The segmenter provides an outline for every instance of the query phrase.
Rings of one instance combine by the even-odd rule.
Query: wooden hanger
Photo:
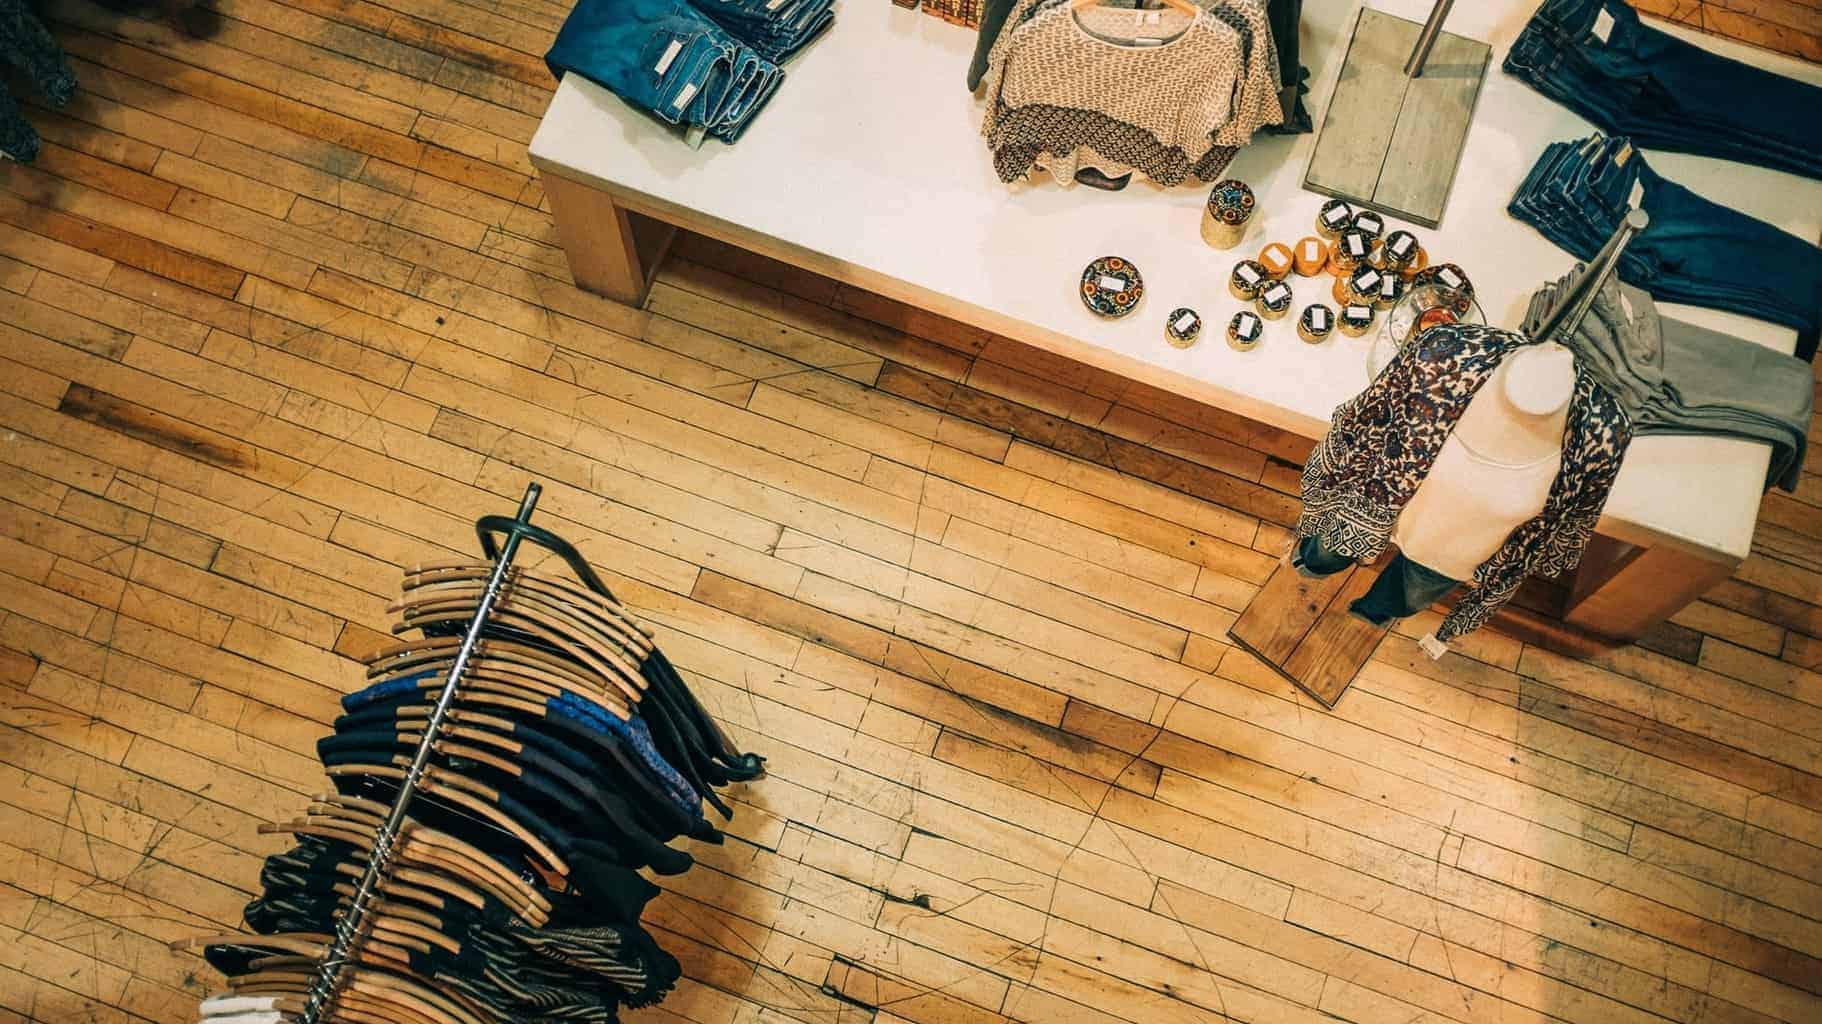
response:
[[[536,927],[548,921],[551,904],[522,880],[510,874],[493,858],[452,837],[422,829],[411,829],[415,822],[408,822],[400,837],[393,875],[402,881],[407,877],[402,873],[412,865],[422,869],[429,888],[437,889],[479,909],[484,909],[486,893]],[[365,818],[350,818],[343,814],[315,814],[293,821],[259,826],[259,832],[307,834],[342,840],[370,857],[372,849],[372,836],[379,823]],[[339,811],[330,805],[315,804],[311,807]],[[392,878],[385,880],[380,891],[387,891]]]
[[[441,861],[433,855],[415,850],[408,852],[401,847],[399,857],[406,862],[394,866],[393,873],[398,879],[408,884],[431,889],[469,904],[479,911],[486,906],[485,897],[471,884],[462,871]],[[343,842],[358,850],[363,861],[370,855],[372,838],[367,831],[329,823],[304,823],[282,822],[261,824],[257,830],[263,834],[291,834],[310,835]]]
[[[623,693],[618,687],[605,687],[596,676],[567,677],[546,670],[484,657],[472,658],[465,668],[463,681],[457,692],[488,684],[525,695],[530,699],[545,702],[566,692],[572,693],[598,704],[623,720],[631,717]],[[427,671],[434,673],[416,683],[419,690],[438,690],[443,685],[448,668],[453,665],[454,655],[448,655],[401,667],[369,679],[370,685],[419,675]]]
[[[359,962],[350,970],[338,1000],[338,1009],[344,1005],[359,1012],[375,1013],[383,1023],[407,1018],[427,1024],[491,1024],[491,1015],[458,1001],[438,984],[409,967],[408,958],[374,955],[387,944],[369,939],[356,954]],[[229,979],[229,985],[242,994],[306,993],[315,976],[313,960],[310,969],[266,970]],[[327,951],[326,942],[317,948],[317,958]]]
[[[510,907],[524,906],[538,909],[547,914],[552,908],[547,899],[528,883],[510,871],[494,857],[460,838],[439,830],[432,829],[412,819],[408,819],[412,841],[440,849],[470,865],[478,876],[490,879],[505,890],[500,901]],[[357,821],[372,829],[377,829],[382,822],[382,817],[367,807],[346,803],[341,799],[332,797],[312,802],[306,813],[311,815],[334,814]],[[369,804],[374,802],[362,800],[359,804]]]
[[[644,677],[615,650],[608,647],[593,635],[575,635],[536,610],[526,611],[520,606],[502,602],[490,611],[490,620],[546,641],[622,689],[630,703],[638,704],[646,684]],[[475,606],[471,603],[427,599],[402,603],[403,620],[392,627],[395,634],[411,629],[443,624],[466,624],[472,620]]]
[[[567,863],[544,843],[498,807],[498,792],[475,781],[432,765],[426,768],[421,780],[421,789],[473,812],[517,839],[540,858],[556,874],[567,877],[570,872]],[[327,773],[333,777],[371,776],[402,781],[410,761],[402,755],[397,760],[405,764],[384,765],[354,764],[326,766]]]
[[[1201,13],[1201,9],[1187,0],[1161,0],[1163,5],[1184,14],[1195,17]],[[1101,0],[1072,0],[1070,5],[1072,10],[1079,11],[1098,4]]]
[[[622,614],[604,609],[591,603],[576,600],[534,579],[521,577],[506,584],[501,588],[500,601],[523,601],[569,619],[575,627],[596,632],[636,661],[642,660],[655,647],[652,638],[642,631],[633,627]],[[447,577],[406,577],[402,592],[409,596],[429,595],[466,598],[477,602],[485,590],[485,579],[479,576],[466,578]]]
[[[527,670],[527,674],[546,676],[562,688],[585,694],[592,692],[611,693],[614,703],[624,703],[624,694],[584,666],[565,656],[530,645],[501,639],[483,639],[477,643],[470,662],[483,662],[491,672],[508,666]],[[460,645],[460,638],[428,636],[387,647],[368,658],[367,676],[372,682],[445,668],[452,662]]]
[[[633,628],[617,615],[603,615],[571,600],[567,600],[534,583],[510,583],[502,588],[495,606],[521,610],[528,615],[545,618],[578,635],[596,638],[608,649],[624,653],[634,661],[641,661],[654,648],[650,638]],[[485,591],[485,583],[479,580],[448,579],[435,582],[417,582],[408,578],[401,599],[389,606],[389,611],[396,612],[407,606],[435,601],[459,602],[468,607],[476,606]]]
[[[649,639],[655,639],[654,631],[635,616],[625,604],[611,597],[597,593],[566,578],[515,565],[508,569],[508,578],[516,582],[521,579],[532,580],[582,605],[594,609],[603,615],[617,618]],[[486,579],[492,569],[492,563],[472,560],[456,559],[419,564],[406,572],[407,585],[417,582],[436,582],[447,579]]]

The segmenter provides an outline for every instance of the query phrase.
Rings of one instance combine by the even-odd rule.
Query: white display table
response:
[[[833,30],[791,64],[779,93],[738,144],[690,148],[657,123],[578,75],[564,79],[531,145],[577,283],[624,301],[641,302],[672,224],[1313,438],[1322,435],[1332,409],[1367,384],[1366,340],[1335,336],[1318,347],[1297,340],[1292,317],[1272,324],[1258,349],[1240,354],[1224,345],[1224,323],[1241,305],[1224,288],[1231,264],[1271,241],[1309,236],[1322,197],[1300,188],[1315,136],[1260,137],[1239,155],[1228,172],[1252,186],[1260,204],[1245,241],[1233,251],[1213,251],[1198,234],[1206,186],[1163,190],[1138,181],[1120,194],[1046,184],[1009,187],[997,179],[979,132],[980,106],[964,89],[974,33],[880,0],[842,0]],[[1769,454],[1763,444],[1718,438],[1653,437],[1635,440],[1602,521],[1601,533],[1636,547],[1594,558],[1578,579],[1566,619],[1613,637],[1635,637],[1726,576],[1749,549]],[[1490,322],[1513,326],[1536,285],[1569,269],[1571,257],[1504,212],[1504,205],[1547,142],[1588,135],[1592,126],[1496,68],[1536,2],[1458,4],[1446,29],[1492,42],[1494,55],[1441,229],[1416,229],[1434,261],[1456,261],[1472,276]],[[1651,152],[1652,167],[1690,188],[1812,240],[1822,228],[1822,184],[1747,165]],[[1309,108],[1320,124],[1357,9],[1327,2],[1305,4],[1301,59],[1313,72]],[[1120,322],[1102,322],[1087,312],[1074,291],[1085,263],[1107,253],[1132,259],[1144,275],[1148,294],[1139,310]],[[1788,353],[1795,332],[1730,314],[1666,304],[1663,311]],[[1691,35],[1708,48],[1820,84],[1822,68],[1722,40]],[[1208,325],[1201,344],[1178,351],[1162,341],[1162,317],[1184,304],[1200,311]],[[1319,298],[1333,306],[1327,276],[1293,279],[1297,308]],[[1430,6],[1417,0],[1377,0],[1371,6],[1420,20]]]

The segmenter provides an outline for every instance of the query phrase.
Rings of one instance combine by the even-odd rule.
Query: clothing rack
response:
[[[529,524],[541,493],[541,485],[530,482],[517,513],[511,520],[488,516],[478,524],[484,549],[493,560],[493,568],[424,729],[418,747],[387,816],[376,832],[367,866],[321,960],[300,1019],[301,1024],[318,1024],[333,1009],[366,934],[362,927],[374,894],[390,869],[401,826],[430,759],[457,688],[494,605],[521,541],[543,533]],[[489,527],[503,525],[506,538],[495,554]]]
[[[1634,208],[1629,210],[1606,242],[1576,281],[1567,289],[1536,331],[1533,340],[1539,343],[1552,342],[1573,334],[1589,311],[1602,288],[1616,270],[1623,251],[1634,236],[1649,225],[1649,215],[1641,209]]]

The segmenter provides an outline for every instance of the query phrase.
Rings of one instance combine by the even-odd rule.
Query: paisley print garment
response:
[[[1506,355],[1531,342],[1526,336],[1479,325],[1451,324],[1430,329],[1398,355],[1366,389],[1336,409],[1329,430],[1307,460],[1302,479],[1303,510],[1296,528],[1298,538],[1319,537],[1326,549],[1368,563],[1385,549],[1398,515],[1422,482],[1468,404]],[[1632,435],[1632,425],[1620,406],[1579,366],[1564,431],[1562,466],[1540,514],[1515,529],[1503,546],[1477,568],[1470,585],[1435,634],[1446,642],[1483,625],[1517,590],[1527,576],[1563,573],[1577,565],[1598,521]]]

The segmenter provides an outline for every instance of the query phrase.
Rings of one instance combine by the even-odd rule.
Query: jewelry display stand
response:
[[[1229,630],[1228,637],[1327,708],[1334,707],[1391,627],[1374,625],[1348,611],[1350,603],[1365,594],[1391,556],[1389,550],[1372,566],[1356,565],[1326,577],[1312,579],[1302,576],[1285,557]],[[1616,270],[1622,252],[1633,235],[1647,227],[1648,215],[1636,209],[1629,212],[1575,284],[1567,290],[1536,333],[1539,343],[1559,338],[1575,331],[1609,276]],[[1582,567],[1574,590],[1580,591],[1581,573],[1608,574],[1615,570],[1606,564]],[[1440,656],[1440,646],[1431,655]]]
[[[1491,57],[1490,45],[1440,30],[1453,0],[1439,0],[1424,25],[1372,9],[1361,10],[1305,176],[1303,187],[1433,228],[1439,226],[1461,158],[1473,112]]]

